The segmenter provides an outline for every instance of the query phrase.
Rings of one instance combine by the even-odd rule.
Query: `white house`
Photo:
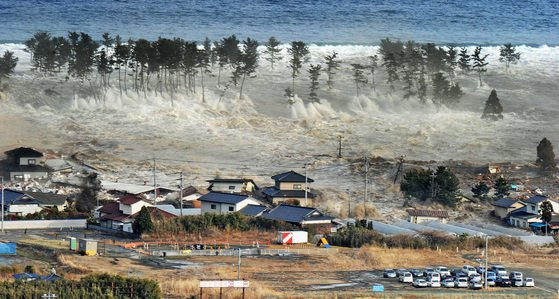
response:
[[[218,178],[214,178],[216,179],[206,181],[211,184],[208,188],[209,191],[228,193],[247,194],[251,194],[255,192],[258,188],[254,181],[250,179]]]
[[[32,192],[22,191],[20,197],[11,202],[8,209],[7,213],[22,216],[26,216],[27,214],[31,214],[39,212],[46,208],[55,209],[59,211],[65,210],[68,206],[68,196],[59,194],[36,192]]]
[[[44,179],[48,177],[48,170],[43,165],[44,161],[44,157],[43,153],[32,148],[24,147],[21,147],[5,152],[7,159],[7,168],[9,172],[9,176],[11,181],[17,180]]]
[[[200,197],[201,205],[201,209],[202,213],[212,213],[223,214],[235,212],[239,211],[248,205],[261,205],[262,203],[256,199],[250,196],[246,195],[235,194],[215,192],[209,192],[209,193]]]
[[[530,198],[523,201],[524,204],[526,204],[526,212],[534,214],[540,214],[540,207],[542,203],[546,201],[550,202],[553,207],[554,212],[555,211],[559,211],[559,203],[554,200],[547,198],[549,197],[541,196],[534,196]]]
[[[119,209],[123,214],[128,215],[132,215],[138,213],[141,209],[141,208],[145,206],[148,207],[152,206],[151,204],[145,201],[138,197],[125,195],[120,199],[119,204]]]

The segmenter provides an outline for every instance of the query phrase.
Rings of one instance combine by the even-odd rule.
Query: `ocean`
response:
[[[149,0],[98,0],[94,1],[72,0],[0,0],[0,43],[21,43],[37,31],[47,31],[57,35],[66,35],[68,31],[84,31],[99,39],[104,31],[126,38],[140,38],[155,39],[160,36],[167,37],[177,36],[190,40],[203,40],[206,36],[213,40],[235,33],[242,38],[250,37],[263,41],[273,35],[283,41],[299,40],[320,45],[328,44],[332,45],[355,44],[365,45],[374,44],[385,37],[443,44],[453,43],[459,45],[496,45],[508,42],[533,46],[547,45],[552,46],[559,45],[559,1],[528,0],[524,1],[489,0],[471,1],[413,0],[388,1],[372,0],[337,1],[255,0],[251,1],[231,0],[225,1]]]

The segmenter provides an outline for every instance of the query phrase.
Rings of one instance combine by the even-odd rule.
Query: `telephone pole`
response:
[[[306,161],[304,165],[305,175],[305,194],[304,192],[305,196],[305,206],[308,206],[308,201],[307,203],[308,197],[308,192],[307,194],[308,189],[307,184],[308,184],[307,169],[307,165]]]
[[[344,138],[340,135],[338,135],[338,158],[342,158],[342,151],[341,153],[342,145],[342,138]]]
[[[180,190],[179,194],[180,210],[180,217],[183,217],[183,172],[181,172],[183,171],[179,172],[180,176],[180,184],[179,186]]]
[[[348,194],[348,218],[351,218],[351,189],[348,188],[347,190]]]
[[[1,181],[0,188],[1,186],[1,233],[4,234],[4,217],[5,201],[4,188],[5,190],[4,181],[4,176],[0,177]]]
[[[157,159],[153,158],[153,179],[154,197],[154,204],[156,201],[157,197],[156,180],[156,160]]]
[[[435,190],[434,186],[436,175],[433,171],[430,176],[431,178],[431,198],[434,199],[435,197]]]
[[[485,268],[484,275],[485,289],[489,288],[488,287],[487,277],[488,267],[488,240],[489,236],[487,234],[485,237]]]
[[[367,217],[366,202],[368,198],[368,161],[368,157],[365,157],[365,188],[363,205],[364,209],[364,214],[366,220]]]

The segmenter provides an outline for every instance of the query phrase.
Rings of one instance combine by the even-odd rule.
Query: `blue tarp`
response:
[[[541,223],[533,222],[535,223],[530,223],[530,226],[535,227],[545,227],[546,225],[545,223]]]
[[[16,255],[16,243],[6,243],[0,242],[0,255]]]

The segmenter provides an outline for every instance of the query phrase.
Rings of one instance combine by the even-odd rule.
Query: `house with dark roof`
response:
[[[237,212],[243,209],[248,205],[261,205],[262,203],[258,200],[248,195],[216,192],[209,192],[199,198],[201,205],[201,209],[202,213],[209,213],[224,214],[228,213]]]
[[[250,204],[248,205],[239,211],[242,214],[246,216],[250,216],[257,217],[261,216],[262,214],[268,211],[268,207],[261,205],[254,205]]]
[[[278,204],[282,203],[299,205],[304,206],[308,206],[310,203],[310,199],[314,198],[315,194],[310,191],[310,183],[314,182],[314,180],[292,170],[287,172],[275,175],[271,177],[275,182],[275,185],[263,189],[262,193],[268,201],[274,204]]]
[[[154,206],[140,198],[129,195],[125,195],[117,202],[109,202],[97,209],[95,213],[101,226],[115,230],[133,233],[132,224],[142,208],[145,206],[152,217],[165,218],[174,218],[176,216],[166,211],[160,209]]]
[[[248,194],[252,194],[259,189],[258,187],[252,179],[236,178],[216,178],[206,181],[210,184],[207,191],[211,191],[225,193]]]
[[[494,215],[500,218],[500,219],[504,219],[508,217],[510,213],[514,211],[522,208],[526,206],[526,204],[521,201],[517,199],[505,198],[500,198],[500,199],[493,201],[492,205],[494,206]]]
[[[419,224],[421,223],[434,221],[438,221],[442,223],[447,223],[449,218],[448,211],[444,210],[436,210],[414,209],[408,209],[407,212],[409,216],[408,221],[411,223]]]
[[[5,152],[7,159],[3,162],[1,167],[7,175],[12,180],[46,179],[48,176],[48,170],[44,165],[44,157],[43,153],[32,148],[26,147],[19,147]]]
[[[315,208],[281,204],[267,212],[263,213],[261,217],[268,219],[287,222],[302,228],[312,226],[318,233],[331,233],[334,226],[332,222],[333,218],[324,214]]]
[[[59,211],[65,210],[69,205],[68,201],[69,197],[68,195],[49,193],[38,192],[18,191],[10,190],[8,198],[7,204],[7,212],[10,214],[22,216],[39,212],[46,208],[55,209]]]
[[[519,227],[520,228],[524,228],[528,229],[529,228],[531,223],[540,222],[541,218],[538,214],[534,214],[526,211],[526,207],[511,212],[508,218],[508,223],[513,226]]]
[[[534,214],[540,214],[540,207],[542,203],[546,201],[550,203],[553,207],[554,212],[555,211],[559,211],[559,203],[556,201],[544,196],[537,195],[524,200],[523,201],[523,202],[526,206],[526,212]]]

